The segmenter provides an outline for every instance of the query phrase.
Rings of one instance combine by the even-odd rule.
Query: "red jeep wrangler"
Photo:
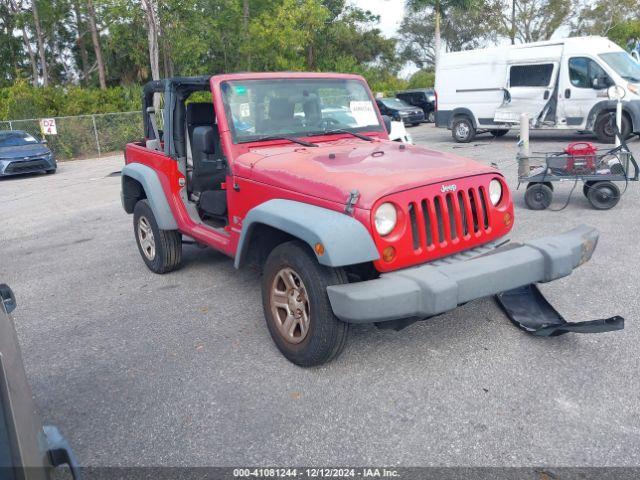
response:
[[[304,367],[321,364],[335,357],[344,347],[350,323],[369,323],[399,329],[414,321],[439,314],[471,300],[538,282],[546,282],[562,277],[590,258],[599,236],[596,230],[583,226],[561,235],[504,247],[504,238],[513,226],[513,200],[503,176],[497,170],[464,158],[424,148],[388,141],[387,119],[381,116],[365,80],[357,75],[309,73],[246,73],[197,78],[174,78],[148,84],[144,91],[145,141],[126,145],[126,165],[122,172],[122,203],[127,213],[133,213],[134,233],[142,258],[152,271],[163,274],[180,266],[183,237],[216,249],[235,259],[236,268],[252,262],[263,267],[262,290],[264,313],[269,331],[280,351],[291,361]]]

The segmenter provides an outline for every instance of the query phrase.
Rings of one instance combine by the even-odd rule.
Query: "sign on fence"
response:
[[[46,118],[40,120],[40,125],[41,131],[43,135],[57,135],[57,131],[56,122],[55,118]]]

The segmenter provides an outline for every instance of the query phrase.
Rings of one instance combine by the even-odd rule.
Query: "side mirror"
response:
[[[387,115],[382,115],[382,119],[387,133],[390,133],[391,131],[391,125],[392,119]]]
[[[48,144],[48,140],[46,138],[42,138],[40,142],[40,143],[45,145]]]
[[[609,100],[622,100],[626,95],[626,91],[623,86],[614,85],[610,87],[609,86],[607,93]]]
[[[14,311],[17,305],[15,297],[10,287],[5,284],[0,284],[0,299],[7,313],[10,313]]]

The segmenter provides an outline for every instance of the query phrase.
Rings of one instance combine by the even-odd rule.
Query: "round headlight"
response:
[[[500,181],[495,179],[490,181],[489,188],[489,196],[492,204],[497,205],[500,201],[502,197],[502,185]]]
[[[397,211],[393,204],[389,203],[384,203],[376,210],[374,218],[376,231],[382,236],[387,236],[395,228],[397,221]]]

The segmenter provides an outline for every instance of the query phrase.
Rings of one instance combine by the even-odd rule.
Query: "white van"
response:
[[[622,132],[627,136],[640,131],[640,65],[626,52],[607,38],[591,36],[486,49],[449,53],[441,56],[436,74],[437,115],[436,126],[450,129],[455,140],[462,143],[471,141],[477,134],[487,132],[500,137],[518,126],[521,113],[529,114],[532,129],[550,129],[594,132],[601,142],[614,142],[614,129],[609,113],[615,111],[615,102],[607,98],[607,87],[618,85],[624,88]]]

